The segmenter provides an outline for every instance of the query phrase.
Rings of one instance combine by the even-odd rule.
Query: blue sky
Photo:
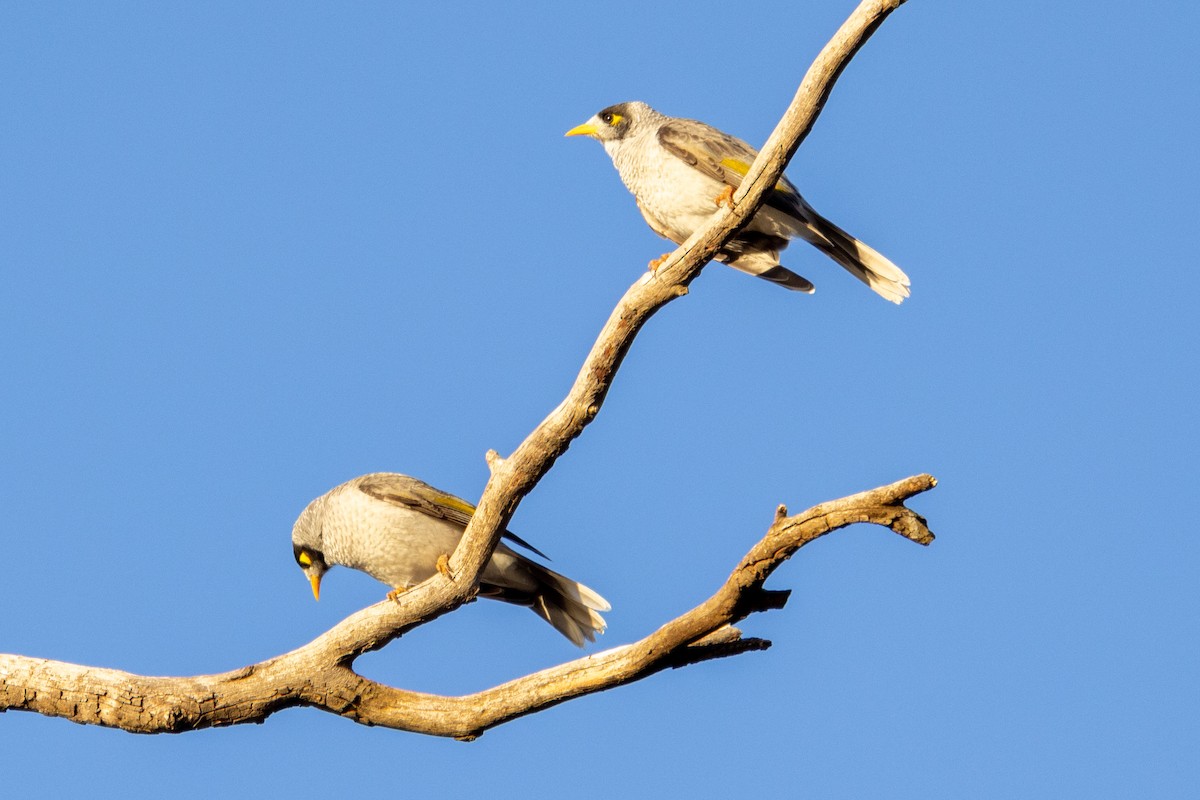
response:
[[[940,538],[925,550],[880,529],[853,528],[803,550],[768,585],[794,590],[787,609],[747,620],[743,629],[776,642],[770,651],[669,673],[518,721],[467,744],[363,727],[311,710],[288,710],[255,727],[145,738],[20,713],[0,717],[6,784],[20,795],[433,795],[703,796],[926,797],[1184,796],[1200,781],[1198,539],[1184,515],[1195,496],[1198,390],[1192,281],[1197,243],[1197,76],[1193,37],[1200,11],[1180,3],[910,3],[891,17],[847,70],[788,174],[818,210],[888,255],[913,277],[913,298],[896,309],[801,243],[782,260],[818,284],[815,296],[793,295],[714,264],[640,335],[598,419],[519,509],[512,527],[614,603],[602,647],[632,641],[708,596],[765,528],[777,502],[796,509],[928,470],[942,484],[913,503]],[[813,57],[854,3],[610,3],[577,5],[222,3],[8,3],[0,11],[0,496],[5,508],[0,650],[159,675],[223,671],[288,651],[380,597],[386,589],[358,572],[331,572],[318,605],[290,556],[290,524],[309,500],[346,479],[375,470],[403,471],[474,500],[486,480],[485,450],[510,451],[563,396],[615,300],[666,247],[644,224],[599,146],[561,134],[610,102],[641,98],[667,113],[701,118],[758,144],[768,136]],[[358,662],[368,677],[427,691],[468,692],[577,656],[577,651],[525,610],[479,601]]]

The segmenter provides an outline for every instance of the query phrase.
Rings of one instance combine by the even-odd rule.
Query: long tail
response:
[[[583,646],[584,641],[593,642],[597,633],[603,633],[607,625],[598,612],[611,610],[611,606],[602,596],[586,586],[545,568],[541,568],[542,587],[531,607],[533,611],[547,621],[557,630],[578,646]]]
[[[891,302],[899,304],[910,295],[910,281],[907,275],[887,258],[816,212],[807,206],[808,217],[805,221],[806,227],[799,231],[800,236],[826,254],[878,294]]]
[[[521,558],[520,567],[525,576],[520,582],[527,588],[481,584],[481,595],[529,608],[578,646],[582,647],[585,641],[595,641],[595,634],[604,632],[607,625],[598,612],[610,610],[611,606],[603,597],[588,587],[527,559]]]

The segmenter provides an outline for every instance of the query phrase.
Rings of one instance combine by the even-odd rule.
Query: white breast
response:
[[[407,587],[423,581],[434,573],[438,556],[452,552],[461,537],[462,529],[453,523],[375,499],[353,489],[330,498],[324,521],[324,539],[325,555],[328,561],[364,571],[391,587]]]
[[[625,184],[645,210],[661,223],[668,238],[678,243],[683,242],[718,209],[715,202],[725,185],[703,174],[663,148],[659,143],[653,129],[644,134],[613,142],[605,142],[605,147]]]

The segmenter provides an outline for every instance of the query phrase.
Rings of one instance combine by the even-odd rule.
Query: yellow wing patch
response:
[[[749,171],[751,165],[747,162],[731,158],[724,158],[720,163],[722,167],[731,171],[744,178]],[[781,180],[775,184],[774,190],[785,193],[791,194],[792,190]]]
[[[729,158],[725,158],[720,161],[721,166],[734,172],[743,177],[749,172],[750,164],[740,160]]]
[[[441,493],[436,493],[433,498],[435,503],[440,506],[461,512],[469,517],[473,515],[475,511],[475,507],[471,504],[454,496]]]

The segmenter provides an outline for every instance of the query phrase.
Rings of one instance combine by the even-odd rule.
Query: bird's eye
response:
[[[613,123],[614,115],[610,112],[605,112],[600,115],[601,120],[606,124],[610,125]]]

